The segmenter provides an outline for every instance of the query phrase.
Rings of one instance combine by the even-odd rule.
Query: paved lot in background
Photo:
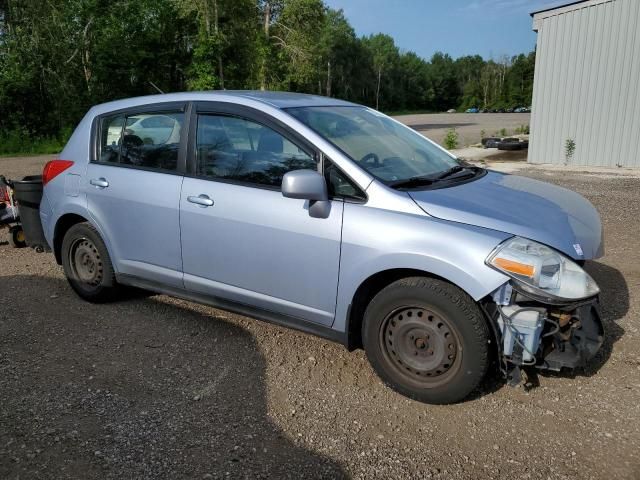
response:
[[[602,213],[607,239],[607,255],[588,269],[601,285],[608,339],[603,350],[588,369],[572,374],[539,376],[539,386],[528,391],[506,387],[493,378],[467,402],[451,406],[427,406],[402,397],[380,384],[361,351],[352,353],[327,341],[195,304],[160,296],[137,298],[109,305],[87,305],[72,293],[51,255],[9,248],[6,232],[0,232],[0,478],[370,478],[507,479],[640,478],[640,258],[637,235],[640,230],[640,178],[524,170],[520,173],[557,183],[586,195]],[[39,171],[44,158],[0,159],[0,171],[14,177]]]
[[[480,114],[474,114],[458,113],[454,114],[441,113],[437,114],[421,114],[397,116],[396,119],[410,126],[441,145],[448,130],[455,127],[459,135],[460,147],[480,142],[483,129],[488,137],[503,129],[507,129],[507,135],[513,135],[516,128],[530,124],[530,113]]]

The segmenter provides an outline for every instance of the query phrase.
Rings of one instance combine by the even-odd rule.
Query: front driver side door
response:
[[[284,198],[280,191],[281,178],[287,171],[304,168],[317,169],[316,154],[308,147],[296,142],[283,125],[243,109],[241,114],[229,113],[228,106],[223,113],[212,108],[200,107],[195,119],[192,155],[193,177],[185,177],[180,203],[180,218],[185,289],[306,321],[330,326],[334,320],[339,266],[343,202],[333,200],[328,218],[312,218],[308,212],[308,201]]]

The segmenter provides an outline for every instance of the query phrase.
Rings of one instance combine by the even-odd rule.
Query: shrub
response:
[[[506,128],[502,128],[499,133],[500,133],[500,136],[505,137],[508,135],[507,130]]]
[[[459,139],[459,136],[455,128],[452,128],[448,130],[444,140],[444,145],[446,149],[451,150],[457,148]]]
[[[52,136],[35,136],[27,130],[23,128],[16,128],[16,129],[0,132],[0,155],[18,155],[41,154],[52,154],[59,153],[63,148],[71,134],[71,129],[63,129],[58,135]]]
[[[569,164],[570,160],[572,159],[575,152],[576,146],[576,144],[574,140],[570,138],[568,138],[565,142],[565,165]]]

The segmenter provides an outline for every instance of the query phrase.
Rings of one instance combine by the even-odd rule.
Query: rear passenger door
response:
[[[98,118],[94,126],[95,146],[92,159],[88,167],[85,190],[90,213],[108,245],[112,260],[118,274],[130,275],[172,286],[182,287],[182,265],[180,239],[179,210],[180,191],[186,164],[186,131],[188,116],[185,104],[165,104],[147,108],[135,108],[112,113]]]
[[[328,218],[314,218],[309,215],[308,202],[283,197],[280,188],[283,175],[289,171],[299,169],[318,169],[318,157],[314,149],[277,121],[254,110],[231,105],[201,104],[192,118],[189,161],[191,170],[184,181],[180,205],[184,283],[186,289],[298,319],[330,326],[334,318],[339,264],[343,201],[332,201]]]

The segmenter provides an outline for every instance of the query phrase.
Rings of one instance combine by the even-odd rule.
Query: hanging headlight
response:
[[[487,259],[486,263],[491,266],[514,279],[517,285],[524,293],[528,293],[536,297],[556,302],[561,301],[576,301],[595,296],[599,293],[599,288],[593,279],[578,265],[569,258],[542,244],[520,237],[514,237],[500,244]]]

